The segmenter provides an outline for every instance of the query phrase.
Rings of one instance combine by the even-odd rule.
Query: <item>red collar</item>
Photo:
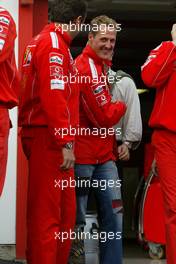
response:
[[[57,23],[51,23],[49,24],[44,27],[44,32],[45,30],[47,31],[51,31],[55,32],[60,36],[62,37],[65,43],[69,46],[70,46],[72,40],[70,36],[66,31],[62,31],[62,27],[61,26],[56,24]]]
[[[85,54],[90,57],[94,60],[99,64],[103,65],[105,64],[110,67],[112,66],[112,62],[109,60],[104,60],[99,57],[91,47],[89,44],[87,44],[83,51],[83,54]]]

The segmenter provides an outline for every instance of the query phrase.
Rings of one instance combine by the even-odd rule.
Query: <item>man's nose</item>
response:
[[[111,42],[109,41],[106,42],[106,47],[107,49],[111,49],[112,47]]]

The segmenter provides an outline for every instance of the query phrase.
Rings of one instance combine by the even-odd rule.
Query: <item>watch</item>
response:
[[[69,150],[72,150],[73,148],[73,142],[69,142],[65,144],[64,147],[65,148]]]

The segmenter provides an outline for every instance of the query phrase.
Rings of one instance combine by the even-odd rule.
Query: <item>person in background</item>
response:
[[[111,84],[111,88],[112,100],[115,101],[118,99],[124,101],[127,106],[127,109],[125,114],[114,128],[119,130],[120,134],[116,137],[118,146],[116,147],[118,148],[119,160],[129,160],[130,156],[130,150],[135,150],[139,145],[141,141],[142,135],[142,121],[141,116],[139,96],[138,95],[136,86],[134,81],[130,75],[120,70],[116,72],[109,68],[108,75]]]
[[[174,24],[171,32],[172,40],[162,42],[158,47],[151,51],[146,61],[142,67],[142,78],[147,87],[156,88],[156,96],[153,110],[149,122],[149,124],[154,130],[152,137],[152,143],[154,147],[154,152],[158,173],[160,180],[164,201],[164,202],[166,233],[166,256],[168,264],[176,264],[176,252],[175,248],[176,242],[176,169],[176,106],[175,108],[176,96],[175,88],[176,82],[176,24]]]
[[[78,106],[79,90],[76,83],[70,81],[71,76],[76,76],[77,72],[69,49],[72,39],[79,33],[80,25],[85,21],[87,5],[84,0],[68,0],[58,1],[55,1],[52,8],[51,23],[47,24],[41,32],[29,42],[26,48],[22,64],[22,71],[20,101],[19,120],[19,124],[22,128],[21,136],[24,152],[28,160],[29,170],[27,212],[27,264],[67,264],[70,249],[71,239],[70,232],[74,229],[76,208],[75,199],[75,189],[68,183],[75,178],[73,168],[75,159],[74,152],[74,136],[71,132],[70,127],[75,128],[78,124]],[[63,188],[63,182],[68,182],[67,187]],[[70,27],[74,26],[74,30]]]
[[[8,153],[8,142],[9,130],[11,126],[11,123],[9,118],[9,114],[8,110],[18,105],[18,99],[19,77],[15,60],[15,50],[14,52],[15,44],[15,40],[17,35],[16,32],[16,26],[14,21],[10,13],[4,8],[0,6],[0,197],[2,193],[5,180],[7,159]]]

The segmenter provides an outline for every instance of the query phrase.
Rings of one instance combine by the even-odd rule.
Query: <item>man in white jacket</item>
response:
[[[124,101],[127,106],[127,109],[125,114],[121,119],[119,123],[115,127],[116,131],[121,132],[117,136],[117,140],[122,143],[117,147],[120,160],[129,160],[130,156],[130,149],[136,149],[141,141],[142,135],[142,122],[141,117],[139,97],[137,91],[136,86],[131,76],[124,72],[120,70],[116,72],[110,69],[108,72],[109,80],[112,88],[111,91],[112,96],[112,100],[117,100]]]

